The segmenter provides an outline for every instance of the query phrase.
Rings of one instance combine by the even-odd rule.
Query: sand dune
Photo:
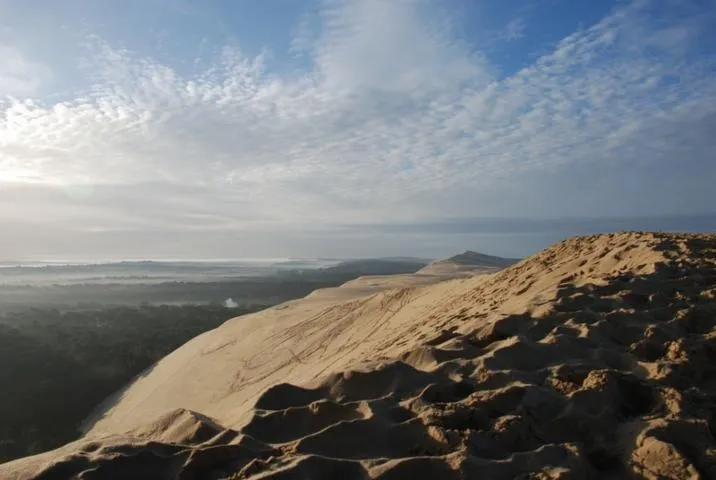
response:
[[[498,257],[484,254],[468,250],[462,253],[446,259],[433,262],[416,272],[419,275],[438,275],[471,276],[476,272],[485,273],[493,273],[507,267],[520,261],[518,259]]]
[[[626,233],[569,239],[497,273],[425,284],[400,276],[394,289],[388,279],[360,281],[338,292],[323,292],[255,314],[235,319],[186,343],[110,401],[87,424],[87,437],[60,449],[0,466],[0,478],[181,478],[303,478],[392,479],[415,478],[716,478],[716,235]]]
[[[494,273],[519,261],[519,259],[506,258],[487,255],[468,250],[462,253],[446,259],[435,261],[424,267],[416,273],[418,277],[431,276],[444,276],[449,275],[455,277],[469,277],[477,273],[485,274],[490,273]]]

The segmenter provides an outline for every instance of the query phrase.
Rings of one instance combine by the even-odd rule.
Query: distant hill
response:
[[[416,273],[423,275],[431,275],[460,274],[469,276],[476,273],[489,273],[509,266],[519,261],[519,259],[498,257],[468,250],[462,253],[446,259],[436,261],[431,263]]]
[[[420,263],[426,265],[434,261],[434,258],[425,258],[405,256],[395,256],[393,257],[380,257],[379,260],[400,262],[411,263]]]
[[[518,262],[521,259],[511,258],[507,258],[489,255],[473,251],[468,250],[460,254],[451,257],[440,262],[448,262],[460,265],[464,265],[503,268]]]
[[[346,261],[334,266],[321,269],[319,270],[326,273],[331,273],[348,272],[360,275],[387,275],[396,274],[413,273],[426,266],[429,262],[421,259],[403,258],[397,258],[395,259],[363,259]]]

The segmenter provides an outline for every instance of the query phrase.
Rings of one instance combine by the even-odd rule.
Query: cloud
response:
[[[6,95],[11,95],[21,97],[37,94],[41,86],[42,86],[50,80],[52,75],[50,69],[41,63],[28,60],[24,54],[13,46],[0,43],[0,56],[3,60],[0,66],[0,92]]]
[[[502,32],[500,32],[499,38],[504,41],[509,42],[524,38],[525,34],[526,26],[526,21],[524,17],[516,17],[508,22]]]
[[[641,1],[620,7],[598,23],[569,35],[525,69],[501,77],[499,62],[454,33],[450,13],[420,1],[328,1],[316,17],[300,20],[292,48],[307,57],[307,68],[289,72],[272,70],[263,54],[251,58],[235,47],[217,48],[202,71],[188,71],[92,37],[82,57],[91,88],[63,101],[6,99],[0,117],[0,201],[5,203],[0,218],[40,218],[40,212],[77,230],[136,231],[146,229],[260,232],[395,222],[428,222],[438,218],[472,218],[483,215],[576,215],[587,209],[594,214],[617,215],[633,197],[633,189],[619,179],[659,183],[658,171],[671,171],[687,158],[695,176],[710,173],[715,142],[716,86],[713,81],[714,52],[690,55],[707,25],[698,9],[670,20],[662,3]],[[43,77],[40,66],[16,59],[12,78]],[[683,181],[684,194],[696,203],[715,199],[712,193],[689,194],[690,183]],[[517,19],[509,29],[509,40],[524,33],[524,24]],[[660,208],[668,208],[656,193],[640,187]],[[558,189],[583,195],[588,201],[559,194]],[[575,169],[584,183],[573,186]],[[686,211],[697,207],[691,203],[680,206]],[[26,96],[39,86],[30,83]]]
[[[387,2],[380,0],[367,0],[358,2],[336,2],[323,13],[323,34],[319,39],[315,49],[315,63],[324,87],[345,91],[398,95],[417,100],[429,96],[489,80],[485,63],[479,55],[475,55],[444,31],[450,21],[438,12],[426,10],[421,2],[407,1]]]

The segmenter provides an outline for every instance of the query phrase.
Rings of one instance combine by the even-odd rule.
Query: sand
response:
[[[423,275],[421,279],[368,277],[331,291],[322,291],[259,313],[236,318],[180,347],[103,405],[87,422],[85,437],[58,450],[0,465],[0,479],[114,478],[297,478],[395,479],[412,478],[716,478],[716,235],[622,233],[569,239],[500,272],[448,280],[438,275]]]

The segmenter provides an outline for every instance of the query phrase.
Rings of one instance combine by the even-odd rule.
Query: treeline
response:
[[[109,306],[136,306],[142,304],[154,305],[159,304],[210,304],[221,305],[228,297],[239,304],[256,303],[270,305],[305,296],[316,289],[337,286],[362,274],[362,272],[346,271],[297,271],[274,276],[258,277],[247,277],[242,279],[205,282],[168,282],[152,284],[98,284],[52,285],[37,286],[31,285],[0,285],[0,313],[5,312],[26,310],[29,306],[46,309],[73,310],[79,308],[103,308]]]
[[[52,449],[79,437],[79,423],[104,399],[154,363],[196,335],[216,327],[230,318],[262,309],[264,305],[253,305],[228,308],[216,305],[199,306],[143,306],[135,308],[126,307],[64,312],[53,309],[33,309],[0,316],[0,450],[0,462]]]

